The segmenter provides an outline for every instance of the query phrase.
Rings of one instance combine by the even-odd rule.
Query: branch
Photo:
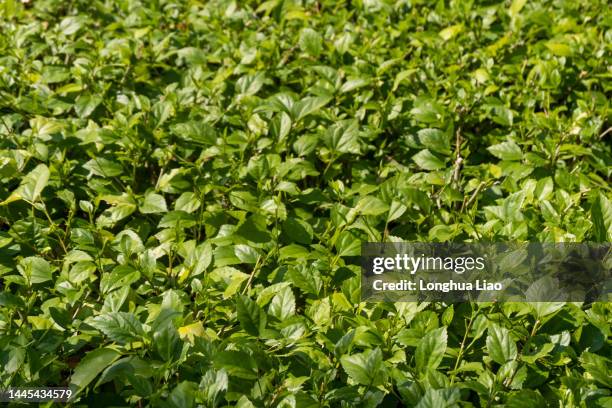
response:
[[[461,155],[461,143],[463,140],[461,136],[461,128],[459,127],[456,132],[455,149],[455,159],[453,173],[452,177],[452,181],[455,187],[459,189],[461,188],[460,179],[460,173],[462,165],[464,159]]]

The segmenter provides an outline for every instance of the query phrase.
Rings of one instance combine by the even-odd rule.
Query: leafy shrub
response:
[[[609,3],[602,1],[351,1],[183,2],[4,0],[0,10],[0,386],[69,386],[78,394],[74,405],[103,406],[349,406],[585,406],[602,407],[611,404],[611,304],[370,304],[360,302],[358,255],[361,241],[611,241],[612,235],[609,54],[611,38]]]

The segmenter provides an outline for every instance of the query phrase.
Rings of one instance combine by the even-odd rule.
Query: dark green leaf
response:
[[[267,318],[265,312],[252,300],[246,296],[241,295],[236,298],[236,308],[238,321],[244,330],[248,333],[254,336],[259,336],[266,325]]]

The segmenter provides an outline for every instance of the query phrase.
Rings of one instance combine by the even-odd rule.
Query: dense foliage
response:
[[[609,105],[612,32],[609,3],[602,0],[525,1],[323,0],[249,2],[154,0],[2,0],[0,8],[0,386],[70,386],[79,394],[74,405],[178,407],[237,405],[241,407],[402,406],[609,407],[612,402],[612,304],[543,303],[463,304],[361,303],[358,253],[362,241],[612,241],[612,160]]]

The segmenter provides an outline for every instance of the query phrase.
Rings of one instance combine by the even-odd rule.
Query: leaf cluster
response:
[[[397,406],[438,407],[609,406],[612,396],[611,304],[538,303],[474,304],[368,304],[360,301],[360,243],[370,241],[473,241],[610,242],[612,238],[612,145],[610,141],[610,4],[601,0],[545,1],[276,1],[200,1],[4,0],[0,5],[0,386],[70,386],[77,396],[74,406],[220,407],[354,407]]]

